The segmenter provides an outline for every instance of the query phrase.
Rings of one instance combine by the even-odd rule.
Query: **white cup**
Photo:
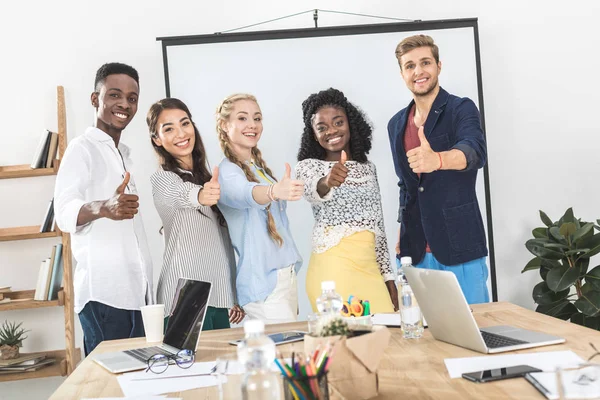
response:
[[[153,305],[142,306],[141,309],[142,316],[147,342],[162,342],[164,329],[164,304],[157,304]]]

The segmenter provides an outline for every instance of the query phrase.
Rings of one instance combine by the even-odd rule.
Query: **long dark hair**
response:
[[[153,104],[147,114],[146,121],[150,132],[152,145],[159,158],[159,162],[163,170],[172,172],[178,175],[183,181],[193,183],[197,185],[203,185],[212,178],[207,159],[205,148],[198,129],[193,121],[192,116],[187,106],[180,100],[176,98],[165,98]],[[157,128],[158,120],[163,110],[175,109],[184,111],[191,121],[195,134],[195,143],[192,152],[192,169],[191,174],[182,172],[182,166],[177,159],[166,150],[163,146],[158,146],[152,139],[158,138],[158,132]],[[225,225],[224,217],[216,205],[210,207],[216,215],[221,225]]]

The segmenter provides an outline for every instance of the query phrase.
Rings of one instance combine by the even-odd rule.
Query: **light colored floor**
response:
[[[17,381],[0,383],[0,400],[45,400],[49,398],[65,379],[64,377],[47,377],[49,378],[32,379]]]

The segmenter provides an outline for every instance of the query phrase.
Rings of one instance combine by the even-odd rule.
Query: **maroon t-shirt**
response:
[[[418,128],[414,122],[415,106],[414,104],[410,110],[408,116],[406,127],[403,139],[404,148],[406,152],[407,152],[420,146],[421,145],[420,140],[418,136]],[[428,244],[426,244],[426,251],[431,252]],[[420,174],[417,175],[420,177]]]

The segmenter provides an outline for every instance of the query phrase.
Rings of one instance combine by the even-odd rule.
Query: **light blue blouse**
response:
[[[296,274],[303,262],[293,240],[289,227],[289,222],[286,214],[287,202],[283,201],[274,202],[270,209],[278,232],[284,241],[281,247],[268,235],[266,205],[257,204],[252,195],[252,188],[258,184],[270,184],[256,171],[260,169],[253,164],[249,164],[260,183],[247,181],[244,171],[225,157],[219,165],[219,181],[221,188],[221,195],[218,205],[227,222],[232,243],[238,258],[236,283],[238,300],[241,306],[256,301],[263,301],[275,289],[277,278],[277,270],[291,265],[295,265]],[[266,172],[261,170],[264,175],[268,176]]]

